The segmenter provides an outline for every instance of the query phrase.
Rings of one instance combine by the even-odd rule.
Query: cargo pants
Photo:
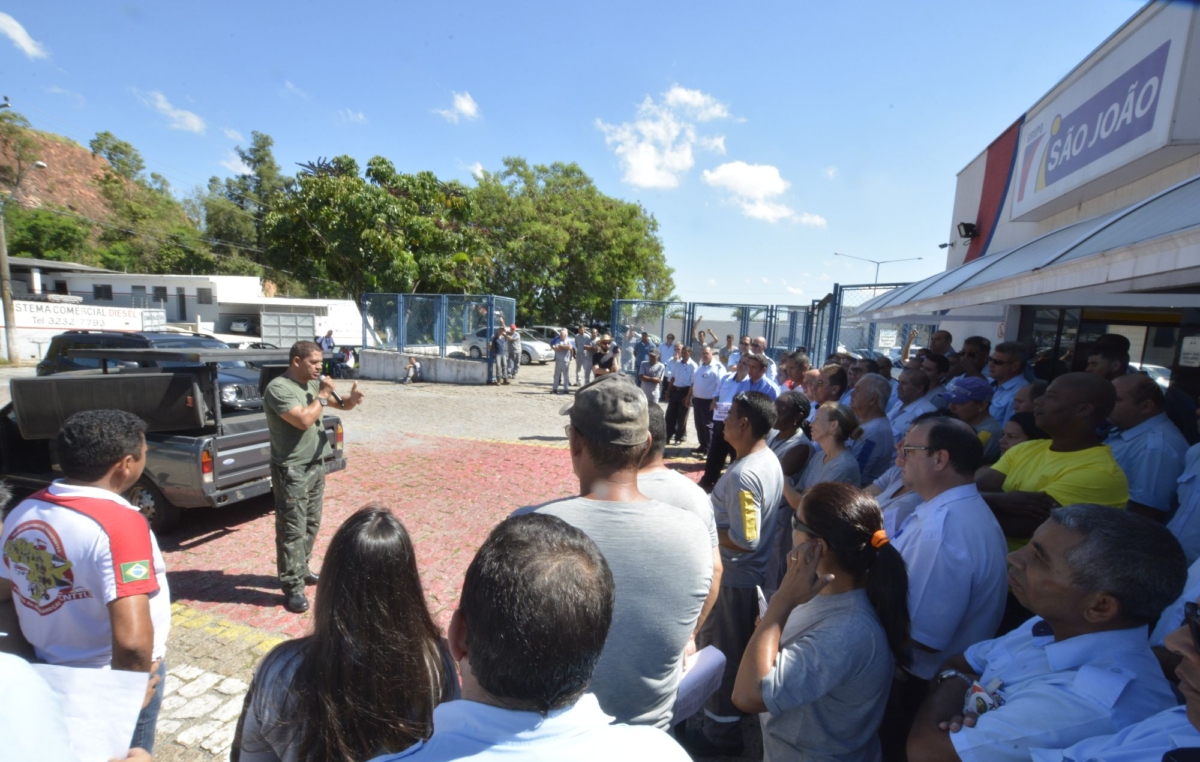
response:
[[[321,520],[325,477],[324,463],[318,462],[302,466],[283,466],[272,463],[271,470],[275,508],[277,566],[281,587],[285,595],[304,592],[305,578],[310,574],[309,563]]]

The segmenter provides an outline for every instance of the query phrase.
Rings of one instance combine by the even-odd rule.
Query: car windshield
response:
[[[197,348],[230,349],[228,345],[218,340],[212,339],[195,339],[183,338],[179,339],[154,340],[154,349],[190,349]],[[247,368],[246,363],[240,360],[235,361],[224,361],[217,364],[222,368]],[[180,362],[159,362],[160,367],[184,367],[193,365],[192,363]]]

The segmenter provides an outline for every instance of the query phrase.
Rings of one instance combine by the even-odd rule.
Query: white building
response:
[[[1179,1],[1148,3],[1014,122],[958,174],[945,272],[872,299],[854,312],[854,319],[895,323],[937,324],[953,333],[956,346],[968,335],[982,335],[994,342],[1016,338],[1033,345],[1044,358],[1061,358],[1070,369],[1083,369],[1088,345],[1103,333],[1121,333],[1131,340],[1131,360],[1182,369],[1200,366],[1200,7]]]

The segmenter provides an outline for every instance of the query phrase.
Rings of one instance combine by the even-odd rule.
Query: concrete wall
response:
[[[416,356],[421,365],[422,380],[426,382],[474,385],[485,385],[487,380],[487,362],[479,360]],[[359,356],[359,378],[397,381],[404,379],[410,355],[389,351],[363,349]]]

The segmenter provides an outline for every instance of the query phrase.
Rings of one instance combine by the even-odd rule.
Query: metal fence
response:
[[[656,345],[664,341],[668,335],[672,335],[679,341],[686,336],[688,304],[683,302],[640,300],[615,300],[611,309],[610,328],[615,344],[621,348],[622,372],[633,373],[634,353],[632,346],[639,341],[642,332],[650,334],[650,338]]]
[[[487,357],[490,340],[498,326],[515,324],[516,301],[512,298],[490,295],[411,294],[370,293],[364,295],[362,301],[363,329],[363,346],[409,353],[445,357],[451,353],[459,352],[473,357]]]

